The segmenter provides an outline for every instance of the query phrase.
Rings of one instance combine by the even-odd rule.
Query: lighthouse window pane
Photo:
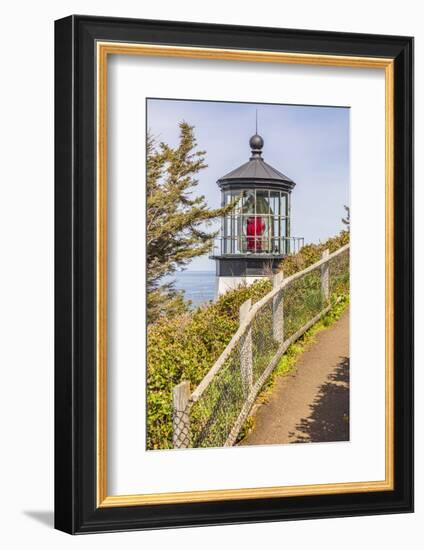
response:
[[[257,236],[260,235],[264,228],[258,227],[258,222],[257,218],[253,215],[244,216],[243,231],[246,236],[245,243],[246,241],[246,252],[253,253],[251,252],[256,252],[258,248],[257,244]]]
[[[230,237],[232,232],[231,230],[232,220],[231,216],[227,216],[229,217],[226,217],[226,230],[225,235],[228,237]]]
[[[242,252],[241,245],[241,238],[240,240],[241,232],[241,220],[240,216],[236,216],[234,219],[234,233],[233,237],[234,237],[233,241],[234,253],[240,253]]]
[[[281,215],[283,216],[287,216],[287,195],[285,194],[281,194]]]
[[[280,231],[279,222],[280,218],[275,217],[273,221],[274,225],[274,232],[273,230],[274,235],[273,236],[277,238],[280,236]]]
[[[270,253],[272,252],[272,240],[274,232],[273,224],[272,223],[272,219],[269,215],[264,218],[265,225],[265,229],[263,237],[263,252]]]
[[[271,218],[266,215],[255,215],[247,218],[246,230],[247,234],[247,245],[248,251],[260,253],[265,253],[269,252],[271,245],[270,239],[272,231],[272,228],[270,222]]]
[[[269,191],[257,190],[256,195],[256,214],[264,214],[266,215],[270,213],[269,196]]]
[[[282,218],[284,219],[281,219],[281,232],[280,234],[282,238],[287,236],[287,226],[286,219]]]
[[[255,212],[255,192],[252,190],[246,190],[243,194],[242,210],[244,214],[254,214]]]
[[[237,191],[226,191],[224,195],[225,195],[225,199],[224,204],[227,205],[231,203],[232,201],[234,204],[234,210],[231,212],[234,213],[238,212],[240,208],[241,198],[241,193]]]
[[[242,196],[242,194],[238,191],[233,191],[232,194],[232,198],[235,203],[234,214],[239,214],[241,210]]]
[[[280,193],[275,191],[270,191],[270,203],[271,213],[275,216],[279,216],[280,214]]]
[[[247,249],[246,232],[246,223],[247,217],[245,216],[239,216],[238,219],[237,230],[238,228],[238,238],[237,240],[240,253],[245,253]]]

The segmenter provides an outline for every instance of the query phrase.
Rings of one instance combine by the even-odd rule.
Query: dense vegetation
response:
[[[333,237],[322,243],[305,245],[298,254],[286,256],[280,265],[285,277],[289,276],[308,267],[310,265],[320,260],[321,257],[324,250],[329,249],[330,253],[334,252],[349,242],[349,231],[342,231],[337,236]]]
[[[187,312],[169,317],[162,317],[148,326],[147,404],[147,449],[172,448],[172,388],[183,380],[189,380],[193,389],[197,386],[225,348],[239,325],[239,306],[250,297],[254,303],[271,290],[272,286],[270,280],[261,280],[248,287],[243,286],[220,297],[216,302],[205,305],[191,312]],[[286,257],[282,262],[281,266],[286,277],[303,269],[319,260],[323,251],[328,248],[332,252],[349,242],[349,232],[343,231],[337,236],[330,239],[324,243],[307,245],[297,254]]]

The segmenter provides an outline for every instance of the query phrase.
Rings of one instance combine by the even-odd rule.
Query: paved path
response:
[[[334,325],[318,333],[315,340],[299,358],[293,375],[278,377],[268,402],[260,406],[255,415],[255,422],[253,430],[240,444],[246,445],[309,442],[344,441],[349,439],[349,314],[347,310]]]

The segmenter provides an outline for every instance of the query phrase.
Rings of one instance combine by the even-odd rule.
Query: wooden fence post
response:
[[[191,394],[190,389],[190,384],[188,381],[184,381],[173,388],[172,398],[173,412],[173,448],[186,448],[190,447],[190,417],[187,408],[189,400]]]
[[[249,395],[253,385],[253,359],[252,336],[252,330],[250,326],[240,340],[240,361],[241,375],[244,395],[247,397]],[[247,299],[241,306],[239,311],[240,323],[244,321],[251,308],[251,299]]]
[[[321,266],[321,293],[323,298],[326,303],[329,299],[329,261]],[[329,250],[327,249],[322,252],[322,258],[324,259],[329,257]]]
[[[283,342],[284,340],[284,291],[280,291],[279,293],[274,296],[272,305],[273,311],[273,338],[278,342]],[[282,284],[284,277],[282,270],[274,275],[273,280],[273,289],[277,288]]]

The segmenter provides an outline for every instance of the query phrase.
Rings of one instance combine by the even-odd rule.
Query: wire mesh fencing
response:
[[[349,249],[329,260],[329,293],[333,300],[349,291],[349,279],[350,275],[349,266],[350,258]]]
[[[190,414],[191,430],[193,436],[192,447],[220,447],[224,445],[228,435],[237,419],[240,410],[247,396],[246,389],[249,384],[248,380],[243,379],[242,364],[240,356],[243,351],[243,345],[240,339],[223,366],[199,398],[192,405]]]
[[[326,250],[322,259],[306,269],[285,279],[281,272],[274,278],[272,291],[252,306],[251,300],[247,300],[240,308],[240,325],[235,335],[217,361],[195,390],[190,394],[190,382],[183,382],[173,389],[173,448],[202,447],[219,447],[233,445],[251,409],[260,390],[288,347],[330,310],[338,295],[345,294],[349,291],[349,244],[330,255]]]

